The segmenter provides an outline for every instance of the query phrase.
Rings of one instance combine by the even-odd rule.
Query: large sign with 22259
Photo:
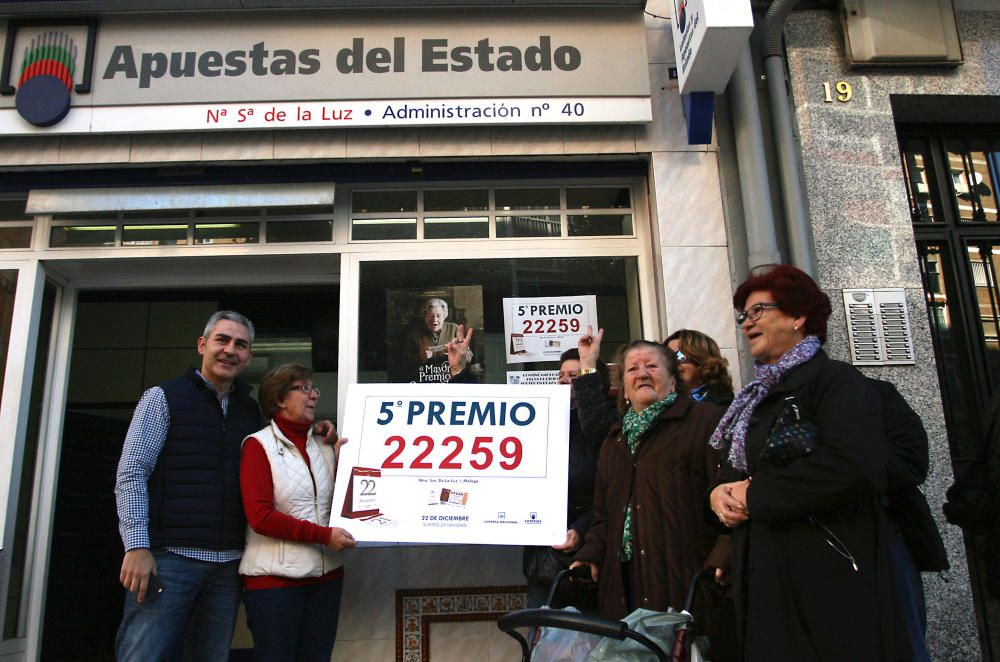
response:
[[[349,439],[340,452],[331,524],[349,530],[358,541],[546,545],[565,541],[568,473],[569,386],[549,386],[370,384],[349,387],[343,436]]]

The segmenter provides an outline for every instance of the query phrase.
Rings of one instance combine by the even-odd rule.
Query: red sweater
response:
[[[243,445],[240,469],[240,479],[243,503],[248,524],[259,534],[274,538],[299,542],[327,545],[333,529],[290,516],[275,509],[274,502],[273,480],[267,456],[258,439],[250,436]],[[269,575],[263,576],[244,576],[244,588],[248,590],[298,586],[329,581],[343,576],[342,566],[320,577],[292,578]],[[310,471],[312,471],[306,449],[306,438],[313,424],[291,421],[276,414],[274,421],[283,434],[294,443]]]

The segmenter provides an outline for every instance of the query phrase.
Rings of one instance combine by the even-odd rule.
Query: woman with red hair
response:
[[[831,359],[821,350],[831,309],[829,298],[807,274],[786,264],[744,281],[733,296],[736,317],[756,363],[754,379],[737,395],[712,436],[711,444],[727,453],[722,482],[711,491],[709,503],[719,521],[733,533],[732,566],[740,644],[743,660],[876,660],[907,659],[893,655],[893,611],[887,537],[881,502],[886,487],[888,447],[883,429],[878,394],[866,378],[852,366]]]

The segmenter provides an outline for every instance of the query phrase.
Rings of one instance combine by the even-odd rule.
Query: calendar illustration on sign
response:
[[[522,354],[526,353],[524,334],[516,333],[512,333],[510,336],[510,347],[509,352],[511,355]]]
[[[346,518],[356,519],[380,515],[378,495],[381,473],[380,469],[353,467],[351,473],[341,515]]]

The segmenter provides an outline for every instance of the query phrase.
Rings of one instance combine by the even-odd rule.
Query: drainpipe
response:
[[[782,44],[784,22],[799,0],[773,0],[762,23],[762,47],[764,72],[766,80],[784,210],[790,256],[793,264],[812,276],[816,275],[815,259],[812,250],[811,229],[805,197],[805,186],[799,167],[798,145],[794,133],[792,113],[787,87]]]
[[[776,234],[776,224],[768,178],[763,133],[760,122],[758,98],[750,45],[749,41],[740,56],[728,88],[739,172],[747,241],[749,270],[753,274],[757,268],[782,262]]]

